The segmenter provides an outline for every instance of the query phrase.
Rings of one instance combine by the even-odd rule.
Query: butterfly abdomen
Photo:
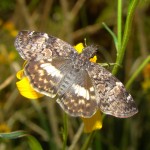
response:
[[[69,73],[67,73],[61,81],[58,86],[59,88],[57,89],[59,89],[57,93],[58,93],[59,96],[61,96],[71,87],[69,86],[73,86],[72,85],[76,79],[76,72],[73,68]]]

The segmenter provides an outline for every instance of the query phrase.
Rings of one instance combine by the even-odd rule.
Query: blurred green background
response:
[[[20,130],[24,130],[36,138],[45,150],[50,149],[61,149],[63,144],[63,138],[62,134],[63,130],[63,112],[55,101],[47,97],[46,96],[37,100],[30,100],[21,96],[16,86],[16,72],[20,70],[23,65],[23,61],[15,49],[14,44],[15,37],[20,30],[34,30],[47,33],[53,35],[62,39],[73,45],[84,41],[85,37],[87,46],[93,43],[101,46],[98,52],[97,51],[98,62],[116,63],[116,51],[114,42],[112,37],[102,24],[103,21],[117,36],[117,1],[103,0],[26,0],[1,0],[0,3],[0,132],[5,133]],[[88,149],[109,150],[150,150],[150,63],[147,63],[138,74],[130,86],[128,90],[134,98],[139,110],[139,113],[132,117],[127,119],[119,119],[112,116],[105,116],[102,129],[95,132],[93,139]],[[129,39],[126,50],[123,63],[116,76],[125,84],[130,80],[132,76],[139,68],[145,59],[149,56],[150,48],[150,0],[139,1],[138,6],[135,11]],[[24,137],[23,137],[16,140],[0,139],[0,150],[24,150],[29,149],[28,140]],[[67,146],[71,149],[70,147],[82,122],[80,118],[68,117],[68,129]],[[122,32],[124,32],[125,21],[128,14],[128,7],[131,0],[122,0]],[[76,150],[80,149],[90,134],[82,133],[74,147]],[[112,71],[112,66],[106,68]]]

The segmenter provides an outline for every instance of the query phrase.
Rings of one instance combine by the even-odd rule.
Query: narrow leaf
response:
[[[28,136],[27,139],[28,137],[28,143],[30,147],[31,150],[43,150],[39,142],[36,138],[32,136]]]
[[[116,35],[115,35],[113,31],[112,33],[112,30],[103,22],[102,24],[107,31],[109,32],[112,37],[114,41],[117,52],[118,52],[118,41]]]
[[[10,139],[14,139],[19,138],[25,136],[27,136],[27,132],[23,131],[14,131],[16,132],[4,133],[0,133],[0,138]]]

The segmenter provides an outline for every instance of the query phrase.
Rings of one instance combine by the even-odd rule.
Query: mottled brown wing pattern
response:
[[[66,112],[72,116],[79,116],[87,118],[91,117],[95,113],[98,108],[98,107],[95,95],[95,91],[91,80],[87,72],[83,70],[81,70],[77,75],[73,81],[70,85],[70,86],[63,95],[58,93],[59,97],[57,100],[57,101],[59,104],[63,109]]]
[[[21,56],[24,60],[29,60],[33,59],[36,60],[47,59],[53,57],[66,57],[70,56],[71,53],[76,53],[76,52],[73,47],[69,44],[60,39],[53,36],[49,35],[46,33],[37,32],[33,31],[20,31],[15,41],[15,46]]]
[[[57,101],[64,111],[73,116],[90,117],[99,109],[103,112],[107,114],[112,115],[116,117],[123,118],[129,117],[133,115],[138,112],[137,108],[133,99],[129,93],[126,90],[122,83],[116,78],[108,71],[106,69],[95,63],[91,63],[89,60],[93,55],[96,51],[96,47],[92,45],[85,48],[81,54],[78,54],[72,46],[65,42],[57,38],[44,33],[32,31],[20,31],[16,39],[15,44],[16,48],[23,59],[27,60],[27,64],[25,66],[24,71],[30,82],[32,86],[36,91],[46,95],[52,98],[57,95],[58,97]]]
[[[59,82],[61,82],[61,81],[66,74],[71,68],[69,64],[70,64],[70,60],[68,59],[69,60],[62,58],[57,58],[53,59],[47,59],[36,61],[32,61],[32,60],[27,63],[24,70],[26,75],[29,79],[32,86],[36,91],[48,96],[52,98],[56,96],[58,88]]]
[[[98,106],[103,113],[115,116],[120,118],[124,118],[129,117],[137,113],[138,111],[134,101],[132,97],[126,90],[123,84],[115,77],[108,71],[104,68],[97,64],[91,63],[91,67],[88,70],[91,80],[92,78],[93,85],[95,89],[96,94],[96,98],[98,105]]]

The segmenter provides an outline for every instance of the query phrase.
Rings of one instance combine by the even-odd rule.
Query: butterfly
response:
[[[126,118],[132,116],[138,112],[136,105],[132,97],[126,90],[123,84],[107,70],[103,67],[96,63],[90,62],[89,59],[96,53],[97,47],[93,45],[88,46],[84,48],[82,53],[78,54],[76,50],[71,45],[64,41],[60,39],[45,33],[38,32],[32,31],[20,31],[15,41],[15,46],[21,57],[27,62],[24,68],[25,75],[28,77],[30,83],[34,90],[38,92],[53,98],[57,96],[57,102],[62,108],[65,112],[72,116],[78,116],[88,118],[94,115],[97,110],[99,110],[106,114],[112,115],[116,117],[122,118]]]

